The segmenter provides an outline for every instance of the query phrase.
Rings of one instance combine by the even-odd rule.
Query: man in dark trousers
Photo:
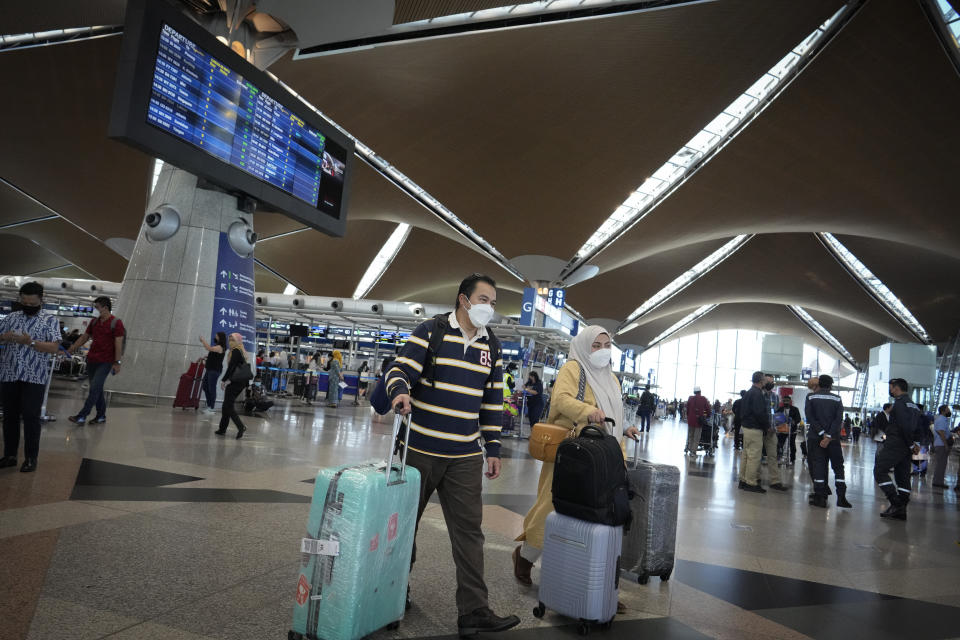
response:
[[[456,601],[459,613],[458,626],[461,637],[472,636],[480,632],[501,632],[516,626],[521,621],[515,616],[499,617],[490,609],[484,575],[484,535],[481,528],[483,513],[482,476],[492,480],[501,476],[500,439],[504,385],[499,343],[486,326],[493,318],[497,295],[495,282],[488,276],[473,273],[460,284],[454,313],[429,319],[416,328],[385,376],[385,387],[394,411],[402,415],[412,414],[409,437],[402,445],[408,447],[408,463],[421,473],[421,492],[417,523],[434,492],[438,494],[451,541],[457,581]],[[433,334],[442,330],[444,337],[432,354]],[[417,547],[415,543],[412,558],[416,561]],[[483,472],[485,448],[487,471]]]
[[[853,506],[847,501],[843,457],[839,440],[840,430],[843,420],[843,403],[839,395],[832,393],[833,380],[831,376],[824,374],[819,377],[818,387],[814,393],[807,396],[805,409],[808,425],[808,433],[807,442],[809,469],[814,485],[814,492],[808,501],[811,506],[826,508],[828,491],[827,482],[827,464],[829,459],[834,471],[838,507],[849,508]]]
[[[70,422],[82,426],[86,423],[88,414],[95,408],[96,414],[90,424],[102,424],[106,422],[106,401],[103,390],[107,377],[120,372],[125,341],[125,329],[122,321],[112,315],[112,302],[107,296],[101,296],[94,300],[95,319],[91,321],[82,335],[67,351],[72,355],[92,338],[92,343],[87,356],[87,373],[89,381],[88,397],[79,413],[68,418]]]
[[[694,386],[694,394],[689,397],[686,408],[687,410],[688,440],[683,454],[697,455],[696,454],[701,437],[702,427],[700,421],[700,417],[709,418],[711,415],[711,406],[708,399],[701,395],[701,390],[699,386]]]
[[[803,421],[799,409],[793,405],[791,396],[783,396],[783,413],[788,417],[790,424],[790,432],[786,439],[789,440],[788,459],[791,466],[795,463],[797,449],[796,440],[798,429]]]
[[[650,416],[654,413],[656,402],[648,384],[640,397],[639,402],[639,413],[641,420],[640,431],[650,432]]]
[[[882,449],[877,455],[873,476],[890,503],[889,507],[881,513],[881,517],[903,520],[907,519],[907,507],[910,497],[910,479],[912,454],[920,452],[918,427],[920,412],[916,404],[911,401],[908,394],[909,385],[902,377],[889,380],[889,392],[895,399],[889,418]],[[891,480],[889,473],[892,468],[895,480]]]
[[[742,400],[746,394],[746,390],[740,390],[740,397],[733,404],[731,409],[733,414],[734,438],[734,450],[741,450],[743,445],[741,412]]]
[[[740,465],[740,478],[739,488],[746,491],[762,493],[767,493],[760,485],[760,465],[765,432],[771,429],[770,420],[770,414],[763,390],[764,382],[764,372],[757,371],[752,374],[752,385],[743,398],[740,407],[740,414],[743,430],[743,454]]]

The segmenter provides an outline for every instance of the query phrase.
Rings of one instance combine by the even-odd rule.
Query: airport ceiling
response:
[[[635,226],[591,260],[600,274],[568,288],[568,302],[585,317],[624,319],[645,300],[737,234],[757,234],[730,258],[640,320],[619,342],[643,345],[702,304],[721,305],[677,335],[710,328],[750,327],[798,334],[829,348],[785,307],[800,304],[863,362],[870,347],[888,340],[913,340],[816,239],[817,232],[831,232],[897,295],[938,343],[960,329],[960,232],[957,220],[956,155],[960,145],[960,77],[918,0],[866,0],[832,40],[758,117]],[[538,253],[567,261],[626,197],[736,97],[844,4],[843,0],[715,0],[618,15],[408,42],[309,58],[282,57],[269,70],[429,192],[507,258]],[[0,133],[0,273],[123,280],[125,252],[140,230],[154,159],[105,137],[121,38],[105,37],[48,46],[0,51],[0,76],[9,92],[0,109],[5,126]],[[346,237],[332,239],[271,211],[256,213],[258,290],[280,291],[288,281],[307,294],[350,296],[378,249],[400,221],[414,227],[407,241],[369,297],[452,303],[460,277],[475,270],[490,272],[502,284],[501,312],[518,313],[524,284],[366,164],[357,162]],[[123,23],[123,0],[50,0],[43,3],[15,3],[4,10],[4,34]],[[394,23],[504,5],[496,0],[395,0]]]

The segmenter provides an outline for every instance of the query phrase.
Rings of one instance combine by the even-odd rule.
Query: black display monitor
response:
[[[303,338],[308,336],[309,329],[309,325],[295,324],[291,324],[289,328],[291,338],[292,337],[299,337]]]
[[[350,180],[354,161],[354,142],[262,71],[255,67],[165,0],[130,0],[127,7],[123,43],[108,134],[233,192],[242,193],[307,225],[334,236],[344,236]]]

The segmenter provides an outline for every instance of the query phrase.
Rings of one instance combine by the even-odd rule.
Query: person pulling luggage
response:
[[[427,320],[415,329],[385,376],[385,386],[395,413],[412,416],[409,437],[398,444],[408,448],[407,463],[421,473],[421,489],[417,524],[433,493],[438,493],[451,541],[457,577],[458,630],[461,637],[473,636],[480,632],[501,632],[520,624],[518,616],[499,617],[491,610],[484,575],[482,475],[493,481],[501,475],[500,434],[502,428],[503,366],[499,342],[486,326],[493,318],[497,295],[495,281],[487,275],[474,274],[461,281],[454,312]],[[482,442],[486,449],[487,469],[484,475]],[[417,547],[414,542],[412,564],[416,561]]]
[[[889,417],[882,448],[877,455],[874,468],[874,477],[890,504],[880,517],[907,520],[907,505],[910,499],[911,455],[920,451],[918,427],[920,415],[919,407],[909,399],[909,387],[908,382],[900,377],[889,380],[889,394],[895,398]],[[894,474],[894,481],[890,477],[891,468]]]
[[[853,505],[847,501],[843,458],[839,439],[840,429],[843,422],[843,403],[839,395],[832,393],[833,380],[830,375],[820,375],[816,391],[807,397],[805,411],[809,425],[807,446],[810,476],[814,484],[814,492],[808,501],[811,506],[826,508],[828,491],[827,482],[827,465],[828,459],[834,471],[837,496],[837,506],[850,509]]]
[[[613,373],[610,360],[611,340],[606,330],[599,326],[584,327],[571,343],[568,359],[558,373],[553,390],[547,423],[565,427],[577,434],[587,425],[603,425],[606,418],[612,418],[616,424],[622,424],[623,408],[620,385]],[[535,563],[541,556],[544,544],[544,534],[547,516],[554,510],[552,489],[555,463],[543,462],[539,478],[536,502],[525,516],[523,533],[515,539],[523,544],[515,548],[513,555],[515,577],[524,587],[532,584],[531,572]],[[628,427],[625,431],[617,427],[612,434],[621,442],[624,435],[636,440],[640,431],[635,427]],[[582,391],[580,385],[581,370],[585,377]]]

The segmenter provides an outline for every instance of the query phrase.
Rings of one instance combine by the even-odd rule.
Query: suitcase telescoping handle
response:
[[[396,414],[392,433],[392,437],[389,444],[390,448],[390,454],[385,471],[386,484],[389,486],[400,484],[406,482],[405,473],[407,461],[408,445],[412,415],[403,416],[399,414]],[[400,461],[399,478],[392,482],[390,476],[393,469],[393,462],[396,451],[396,443],[399,434],[405,423],[406,429],[406,434],[403,439],[404,444],[402,453],[399,457]]]

